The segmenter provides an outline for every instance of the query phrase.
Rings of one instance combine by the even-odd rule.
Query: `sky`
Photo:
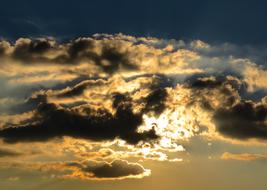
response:
[[[215,1],[211,0],[197,1],[190,0],[186,1],[174,0],[159,1],[157,0],[139,0],[133,1],[115,0],[111,1],[105,0],[91,0],[67,1],[59,0],[55,1],[49,0],[39,2],[32,0],[18,1],[20,0],[0,0],[3,8],[0,14],[1,24],[2,22],[0,33],[2,37],[14,40],[20,37],[47,36],[53,36],[62,39],[68,39],[76,37],[91,35],[97,33],[110,33],[108,34],[121,33],[137,36],[150,36],[162,38],[187,39],[200,39],[209,42],[231,42],[241,44],[266,44],[267,40],[266,35],[267,28],[265,24],[267,14],[266,11],[267,5],[265,1],[225,1]]]
[[[4,189],[24,190],[99,189],[103,190],[114,189],[145,190],[149,188],[175,190],[237,190],[266,189],[267,164],[267,67],[267,41],[266,34],[267,4],[263,1],[176,1],[172,0],[158,1],[143,0],[129,1],[116,0],[112,1],[30,1],[0,0],[2,9],[0,15],[0,187]]]

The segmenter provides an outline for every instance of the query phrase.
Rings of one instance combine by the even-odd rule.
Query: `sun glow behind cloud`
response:
[[[121,34],[115,35],[97,35],[87,38],[80,38],[60,45],[53,39],[20,39],[14,44],[4,41],[0,42],[1,78],[3,84],[3,90],[0,101],[0,109],[4,112],[0,116],[2,147],[7,149],[2,151],[4,162],[5,156],[18,155],[25,157],[27,168],[53,170],[60,170],[62,178],[77,178],[95,180],[138,178],[150,175],[150,171],[139,164],[148,161],[175,162],[183,161],[189,151],[187,147],[193,138],[200,137],[208,141],[213,140],[228,142],[246,142],[253,140],[264,144],[267,137],[266,128],[267,107],[265,78],[266,74],[265,68],[259,66],[248,59],[240,59],[233,56],[234,52],[227,53],[227,45],[213,46],[198,40],[187,43],[182,41],[168,40],[153,38],[138,38]],[[13,166],[16,160],[10,159],[10,163],[2,165]],[[22,150],[17,152],[11,153],[10,150]],[[22,167],[22,162],[14,165]],[[64,167],[70,170],[67,174]],[[26,145],[31,142],[31,147]]]

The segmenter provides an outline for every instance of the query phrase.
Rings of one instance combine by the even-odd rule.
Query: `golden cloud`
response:
[[[221,157],[222,160],[230,160],[247,161],[264,160],[266,160],[267,158],[267,156],[260,154],[243,153],[238,154],[226,152],[224,152]]]

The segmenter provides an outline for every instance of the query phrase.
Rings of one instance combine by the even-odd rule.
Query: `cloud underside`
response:
[[[142,178],[150,175],[150,170],[142,168],[144,167],[139,164],[135,163],[130,163],[124,160],[115,160],[110,163],[104,162],[94,162],[90,161],[87,163],[70,163],[66,164],[67,168],[69,166],[72,170],[73,168],[73,173],[69,175],[65,175],[64,177],[69,178],[76,178],[86,180],[114,180],[118,179],[135,178]]]
[[[112,179],[141,178],[150,174],[150,170],[145,169],[137,163],[130,163],[120,158],[140,157],[148,159],[168,160],[168,156],[165,152],[185,151],[179,142],[197,135],[201,135],[209,138],[244,141],[252,140],[264,142],[267,138],[267,115],[266,80],[267,74],[264,66],[260,66],[248,59],[235,57],[232,53],[238,52],[238,47],[229,45],[213,46],[198,40],[189,42],[151,38],[139,38],[120,34],[116,35],[97,35],[87,38],[79,38],[66,43],[59,43],[54,39],[50,38],[42,39],[19,39],[13,44],[7,41],[0,41],[0,84],[3,84],[3,90],[0,94],[0,126],[0,136],[5,146],[28,142],[38,142],[45,143],[67,137],[104,143],[119,142],[120,146],[128,149],[127,155],[113,149],[115,157],[106,161],[100,162],[97,158],[90,161],[77,161],[50,165],[47,167],[59,169],[67,168],[73,172],[64,176],[64,178],[95,179]],[[262,156],[245,154],[239,155],[224,153],[221,159],[235,159],[239,160],[256,159]],[[4,149],[0,153],[0,157],[13,157],[21,154]],[[79,155],[88,155],[87,151]],[[181,160],[174,158],[170,160]]]
[[[90,160],[79,161],[59,162],[36,163],[32,162],[30,163],[26,162],[22,163],[22,162],[5,163],[0,165],[1,168],[10,167],[14,168],[18,168],[27,171],[36,170],[45,173],[54,173],[57,178],[62,179],[68,179],[91,180],[97,180],[101,181],[106,180],[112,180],[133,179],[137,179],[145,177],[150,175],[151,171],[149,169],[145,169],[142,165],[124,160],[116,159],[110,162]]]

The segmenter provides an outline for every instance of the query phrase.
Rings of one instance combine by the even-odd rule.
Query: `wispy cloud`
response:
[[[240,154],[235,153],[232,153],[226,152],[222,154],[221,159],[224,160],[231,160],[248,161],[263,160],[267,160],[267,156],[260,154],[243,153],[238,153]]]

